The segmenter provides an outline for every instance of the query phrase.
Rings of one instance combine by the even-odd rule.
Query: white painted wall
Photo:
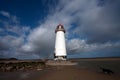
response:
[[[66,52],[66,47],[65,40],[65,36],[63,31],[57,31],[56,36],[55,49],[55,56],[66,56],[67,55]]]

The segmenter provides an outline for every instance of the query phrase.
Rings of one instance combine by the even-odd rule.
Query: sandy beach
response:
[[[94,61],[96,60],[92,61],[93,60],[89,61],[85,60],[85,61],[82,60],[81,62],[80,60],[78,65],[70,66],[48,66],[44,69],[36,71],[24,71],[8,72],[0,72],[0,80],[120,80],[120,66],[119,64],[120,60],[115,60],[105,61],[101,60],[103,61]],[[99,66],[106,68],[108,68],[112,70],[113,72],[114,70],[114,74],[107,74],[102,72],[99,68]]]
[[[58,67],[51,70],[48,70],[47,74],[43,76],[40,78],[39,77],[35,79],[38,80],[119,80],[120,79],[119,75],[111,75],[105,74],[98,72],[85,69],[81,69],[74,66],[70,67],[64,67],[60,66],[62,67]]]

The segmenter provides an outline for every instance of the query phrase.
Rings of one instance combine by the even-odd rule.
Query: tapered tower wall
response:
[[[55,48],[55,54],[54,55],[56,59],[60,59],[58,58],[62,59],[60,58],[65,59],[66,59],[67,53],[66,54],[66,49],[65,36],[65,30],[63,26],[62,25],[58,25],[55,31],[56,35]]]

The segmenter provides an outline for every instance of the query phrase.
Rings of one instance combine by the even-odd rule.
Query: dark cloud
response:
[[[0,41],[0,48],[1,52],[3,50],[8,50],[9,48],[9,46],[5,43],[2,41]]]
[[[96,6],[98,5],[91,7],[93,8],[87,11],[88,13],[83,14],[82,17],[81,22],[82,20],[81,25],[82,26],[77,28],[77,33],[78,33],[82,36],[86,36],[87,38],[87,42],[90,43],[104,43],[110,41],[110,42],[114,41],[115,42],[119,41],[120,37],[120,20],[119,16],[120,12],[119,10],[120,6],[119,3],[120,5],[120,1],[116,0],[118,1],[115,1],[107,0],[105,5],[101,7],[102,6]]]

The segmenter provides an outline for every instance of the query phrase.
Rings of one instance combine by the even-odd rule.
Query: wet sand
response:
[[[35,79],[38,80],[119,80],[120,79],[119,75],[112,75],[104,74],[100,72],[92,71],[88,69],[82,69],[75,66],[71,66],[73,67],[58,67],[48,70],[47,74],[41,77],[42,78],[39,77]]]
[[[53,67],[43,70],[35,72],[34,71],[32,72],[14,72],[14,74],[12,73],[11,75],[11,72],[6,73],[2,73],[2,75],[0,72],[0,77],[1,75],[0,80],[120,80],[120,75],[118,74],[111,74],[113,75],[105,74],[100,72],[94,71],[88,70],[90,69],[85,69],[79,68],[76,66],[61,66],[57,67]]]

